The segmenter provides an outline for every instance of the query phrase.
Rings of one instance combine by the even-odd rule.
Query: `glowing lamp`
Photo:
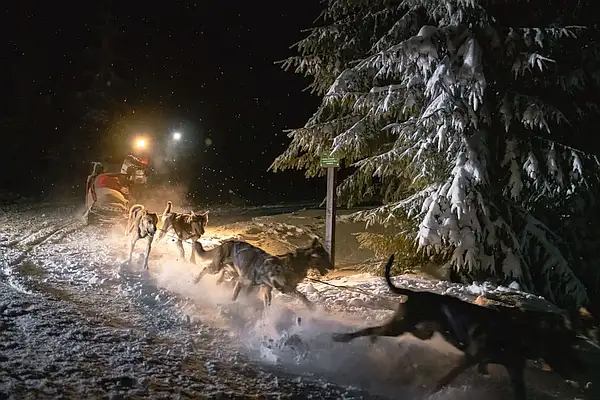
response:
[[[148,144],[146,139],[144,138],[137,138],[134,143],[136,149],[140,149],[141,150],[146,148]]]

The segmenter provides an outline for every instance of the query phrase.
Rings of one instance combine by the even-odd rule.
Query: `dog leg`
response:
[[[465,355],[459,364],[449,371],[445,376],[441,378],[435,386],[428,394],[431,395],[438,392],[442,389],[447,386],[462,373],[476,363],[474,359],[470,357]]]
[[[233,303],[234,302],[236,301],[240,293],[243,288],[243,286],[240,281],[236,282],[233,292],[232,299]]]
[[[124,232],[124,236],[128,236],[132,229],[131,227],[132,223],[129,221],[127,221]]]
[[[153,238],[153,236],[148,236],[146,239],[147,243],[146,244],[145,254],[144,267],[145,270],[148,270],[149,255],[150,255]]]
[[[216,285],[218,285],[222,284],[225,278],[225,270],[221,270],[219,273],[219,276],[216,282]]]
[[[177,241],[177,249],[178,249],[181,260],[185,261],[185,254],[183,246],[183,242],[179,239]]]
[[[195,254],[193,242],[197,239],[193,238],[192,239],[192,249],[189,261],[190,263],[195,264]]]
[[[261,285],[260,290],[261,295],[263,302],[264,309],[266,309],[271,305],[272,299],[272,289],[270,286],[266,285]]]
[[[297,290],[293,290],[290,294],[295,297],[299,299],[309,310],[314,311],[315,307],[313,303],[309,301],[305,295]]]
[[[525,362],[524,358],[519,360],[514,360],[512,363],[504,365],[508,373],[510,378],[515,400],[527,400],[527,392],[524,378]]]
[[[138,239],[138,235],[137,234],[132,237],[132,238],[129,245],[129,253],[128,262],[131,266],[132,261],[132,257],[135,245]]]
[[[207,273],[207,268],[205,267],[197,276],[194,280],[194,284],[198,284]]]
[[[336,333],[332,335],[332,339],[337,342],[348,342],[356,338],[364,336],[370,336],[373,343],[378,336],[385,336],[394,337],[402,335],[407,331],[405,321],[395,319],[384,325],[365,328],[355,332],[345,333]]]

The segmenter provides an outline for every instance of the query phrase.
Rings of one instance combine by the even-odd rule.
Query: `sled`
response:
[[[131,193],[132,184],[132,175],[121,172],[104,172],[104,166],[100,163],[94,161],[92,173],[88,177],[86,182],[85,207],[85,211],[82,217],[88,223],[102,223],[117,224],[127,219],[128,208],[136,202]]]

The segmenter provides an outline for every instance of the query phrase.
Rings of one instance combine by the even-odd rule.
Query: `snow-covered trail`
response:
[[[187,397],[248,398],[315,396],[319,398],[364,397],[359,391],[329,384],[321,380],[290,375],[270,366],[254,362],[228,330],[192,319],[183,312],[186,300],[158,284],[152,274],[129,268],[122,260],[124,253],[123,239],[118,232],[106,232],[97,227],[85,226],[73,219],[74,208],[62,207],[53,213],[44,214],[35,209],[17,213],[9,213],[4,222],[0,252],[3,267],[0,288],[0,398],[52,398],[60,393],[68,397],[168,397],[178,394]]]
[[[282,295],[275,297],[273,307],[264,315],[260,310],[260,303],[252,294],[234,304],[230,303],[231,286],[216,287],[209,276],[196,286],[192,282],[197,267],[176,260],[176,250],[170,242],[154,245],[148,273],[123,262],[126,246],[121,230],[82,225],[73,217],[78,210],[70,206],[38,206],[5,211],[0,243],[0,398],[53,398],[60,393],[69,398],[136,398],[140,397],[171,398],[176,395],[192,398],[373,398],[406,399],[419,398],[419,385],[428,385],[456,360],[457,353],[440,342],[433,348],[409,339],[383,339],[373,346],[363,339],[347,345],[331,342],[329,333],[380,322],[389,317],[391,304],[380,279],[365,276],[333,283],[359,287],[363,292],[342,291],[319,283],[303,285],[302,290],[320,307],[313,315],[296,302]],[[434,399],[510,398],[505,376],[502,372],[488,379],[469,374]],[[532,368],[528,382],[534,399],[573,398],[572,392],[553,376]],[[207,247],[222,239],[208,236],[203,241]]]

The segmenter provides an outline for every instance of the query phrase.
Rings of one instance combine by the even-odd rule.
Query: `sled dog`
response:
[[[208,222],[208,216],[209,212],[199,213],[192,212],[188,213],[180,213],[172,212],[172,202],[168,201],[165,209],[160,218],[159,232],[157,237],[157,241],[161,240],[170,229],[177,235],[177,245],[181,259],[185,260],[185,254],[183,246],[183,241],[191,239],[194,244],[205,232],[205,227]],[[195,253],[193,249],[190,258],[190,262],[195,263]]]
[[[129,246],[129,257],[128,261],[131,265],[133,250],[138,240],[142,239],[146,239],[146,245],[144,265],[144,269],[148,270],[148,262],[152,244],[152,241],[157,230],[158,218],[157,214],[155,213],[148,212],[143,205],[135,204],[129,210],[126,231],[126,235],[132,234]]]
[[[335,333],[332,340],[339,342],[347,342],[362,336],[369,336],[373,342],[380,336],[399,336],[405,333],[409,333],[422,340],[429,340],[435,332],[439,333],[452,345],[465,353],[461,362],[441,378],[429,394],[433,394],[452,382],[459,375],[471,366],[477,365],[480,373],[487,374],[487,363],[496,363],[504,366],[508,372],[516,400],[523,400],[527,399],[524,372],[527,360],[543,359],[556,372],[566,379],[570,378],[572,373],[581,367],[580,361],[576,358],[572,349],[576,335],[562,315],[548,312],[532,312],[513,307],[500,306],[486,307],[464,301],[454,297],[428,292],[418,292],[394,286],[390,276],[390,272],[394,259],[393,254],[386,265],[385,278],[392,293],[408,297],[407,301],[400,304],[393,318],[385,325],[372,327],[349,333]]]
[[[227,272],[236,277],[236,282],[233,292],[232,300],[236,301],[238,296],[242,289],[249,291],[252,287],[260,286],[261,296],[265,310],[271,303],[273,289],[300,299],[309,309],[314,309],[313,304],[300,292],[296,288],[301,281],[306,278],[309,268],[314,268],[324,275],[333,269],[328,254],[318,240],[314,239],[312,243],[308,246],[280,256],[271,255],[263,250],[244,241],[230,240],[209,251],[204,250],[199,242],[194,243],[195,250],[203,261],[212,260],[197,277],[195,283],[199,282],[205,274],[220,274],[219,283]]]

